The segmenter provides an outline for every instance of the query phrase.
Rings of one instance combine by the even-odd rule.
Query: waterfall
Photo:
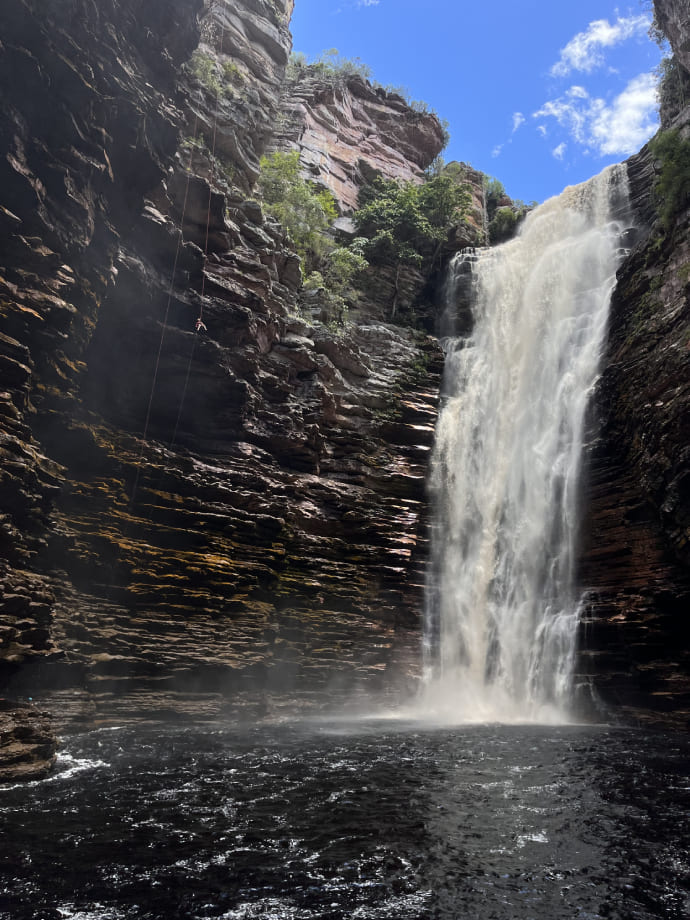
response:
[[[567,718],[579,609],[574,577],[582,449],[587,403],[596,380],[615,274],[623,253],[620,241],[627,210],[626,168],[618,165],[546,202],[528,215],[516,238],[498,247],[456,257],[447,286],[446,328],[459,320],[472,331],[465,337],[447,337],[442,405],[437,426],[430,485],[433,505],[432,558],[427,583],[423,705],[438,716],[458,721],[542,721]],[[458,301],[458,292],[471,293],[471,324]]]

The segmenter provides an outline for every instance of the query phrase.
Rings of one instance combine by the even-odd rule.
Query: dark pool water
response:
[[[109,729],[70,739],[53,778],[0,791],[0,917],[15,920],[195,920],[199,918],[341,918],[553,920],[576,918],[686,918],[690,916],[689,743],[686,736],[607,728],[482,726],[443,728],[373,721],[323,722],[227,728]]]

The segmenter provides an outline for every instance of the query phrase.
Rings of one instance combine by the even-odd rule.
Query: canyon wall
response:
[[[210,718],[251,705],[270,710],[336,692],[407,690],[416,678],[427,534],[425,481],[443,358],[435,337],[389,321],[394,290],[401,314],[434,331],[444,259],[482,238],[482,176],[469,170],[474,212],[442,249],[432,274],[373,269],[346,328],[320,323],[319,291],[305,295],[295,248],[253,197],[260,157],[270,149],[299,150],[304,174],[331,189],[344,217],[355,207],[358,189],[375,173],[418,181],[443,144],[440,123],[358,77],[318,79],[308,70],[287,81],[292,0],[164,0],[5,0],[0,11],[0,460],[0,774],[27,778],[49,770],[61,729],[132,717]],[[614,301],[608,352],[593,419],[581,574],[589,589],[577,678],[589,695],[636,717],[683,719],[687,704],[688,496],[688,208],[678,211],[670,234],[659,234],[651,195],[656,166],[647,149],[629,163],[641,232],[622,269]]]
[[[680,201],[668,227],[659,221],[654,185],[662,165],[647,146],[628,162],[633,204],[640,233],[621,269],[612,302],[609,336],[592,419],[593,438],[588,451],[588,483],[585,494],[584,552],[580,577],[589,590],[583,612],[579,677],[598,703],[627,718],[688,724],[690,701],[690,442],[690,200]],[[667,32],[678,59],[687,67],[690,32],[686,3],[657,0],[657,19]],[[690,140],[690,108],[686,108],[669,127]]]
[[[406,684],[416,665],[426,534],[425,467],[432,440],[442,354],[434,338],[360,313],[357,322],[335,331],[300,315],[300,264],[291,244],[251,196],[260,158],[270,138],[289,52],[291,2],[214,3],[205,12],[196,2],[115,2],[9,0],[0,11],[2,86],[2,226],[6,237],[0,274],[2,401],[0,661],[4,775],[37,775],[48,768],[60,727],[132,716],[214,716],[236,705],[247,691],[270,707],[272,695]],[[417,174],[440,151],[438,120],[414,115],[396,138],[402,148],[394,168]],[[384,101],[363,127],[370,135],[404,113],[398,100]],[[415,147],[419,131],[432,138],[422,152]],[[200,317],[207,332],[194,333]]]

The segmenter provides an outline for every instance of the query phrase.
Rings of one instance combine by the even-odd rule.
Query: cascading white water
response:
[[[437,427],[431,481],[436,520],[432,528],[432,558],[427,589],[424,706],[438,716],[459,721],[540,721],[566,718],[578,617],[573,572],[578,524],[578,488],[586,408],[597,374],[610,298],[620,257],[621,216],[628,209],[625,167],[611,167],[587,183],[569,189],[528,214],[517,239],[471,257],[473,331],[467,339],[448,339],[443,403]],[[458,255],[454,267],[455,277],[467,276],[467,258]],[[449,295],[458,287],[450,278]]]

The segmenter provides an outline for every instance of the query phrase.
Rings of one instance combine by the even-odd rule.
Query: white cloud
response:
[[[564,156],[567,146],[565,142],[563,142],[552,150],[552,155],[557,159],[562,160]]]
[[[379,4],[381,0],[357,0],[357,8],[375,6]]]
[[[601,156],[618,155],[626,156],[638,150],[657,129],[657,106],[656,80],[654,74],[648,73],[633,78],[619,95],[608,105],[604,99],[591,97],[581,86],[573,86],[560,98],[549,101],[533,114],[534,118],[554,118],[568,133],[573,140],[583,147],[590,147]],[[538,129],[544,136],[546,132],[541,124]]]
[[[503,144],[499,144],[493,148],[491,155],[494,158],[499,156],[502,151],[504,145]]]
[[[560,59],[551,69],[551,74],[560,77],[566,76],[573,71],[590,72],[604,64],[603,49],[612,47],[634,37],[645,35],[649,28],[651,20],[647,14],[641,14],[636,16],[620,17],[612,24],[606,19],[597,20],[590,23],[586,31],[579,33],[572,38],[560,52]]]
[[[586,143],[589,108],[592,102],[587,93],[582,91],[582,87],[571,87],[561,98],[546,103],[532,116],[536,118],[554,117],[560,125],[565,128],[574,140],[581,144]]]
[[[657,129],[657,97],[656,80],[654,74],[642,74],[630,81],[626,88],[613,102],[611,106],[605,106],[601,100],[596,100],[597,106],[590,125],[591,142],[602,155],[631,154],[637,151]]]
[[[526,120],[524,115],[520,112],[515,112],[512,117],[512,133],[515,133],[518,129]]]

